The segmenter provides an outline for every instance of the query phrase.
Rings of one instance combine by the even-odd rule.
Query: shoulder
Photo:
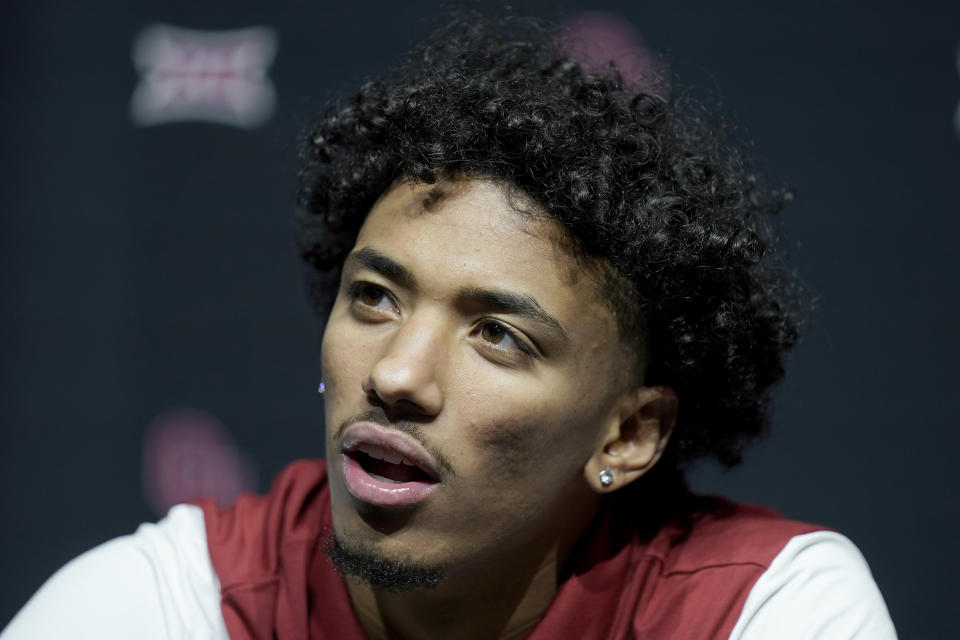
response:
[[[313,545],[324,526],[324,516],[328,511],[329,494],[327,488],[326,464],[321,460],[299,460],[288,465],[273,481],[270,492],[264,495],[244,493],[230,507],[222,508],[212,499],[202,499],[194,501],[203,511],[206,528],[207,547],[224,593],[236,588],[271,581],[277,577],[282,563],[293,547]]]
[[[135,533],[109,541],[77,557],[54,574],[19,612],[2,634],[2,640],[63,637],[105,640],[135,637],[150,640],[165,638],[227,638],[219,607],[219,585],[207,551],[203,513],[197,506],[177,505],[158,523],[141,525]]]
[[[207,544],[211,561],[220,585],[220,610],[232,638],[271,637],[280,631],[292,637],[306,637],[310,610],[310,595],[307,582],[315,555],[326,531],[332,528],[325,462],[321,460],[291,462],[275,479],[267,495],[242,494],[231,507],[221,508],[213,500],[207,499],[197,501],[205,516]]]
[[[749,640],[773,637],[788,639],[838,638],[895,639],[896,633],[882,596],[861,553],[851,541],[839,533],[828,531],[817,531],[792,537],[752,587],[730,639]]]
[[[134,534],[109,541],[85,553],[65,565],[46,582],[0,634],[0,640],[64,637],[104,640],[133,637],[148,640],[172,638],[227,638],[223,597],[232,587],[240,589],[277,579],[283,564],[302,566],[325,521],[327,509],[326,468],[322,461],[297,461],[285,468],[276,478],[268,495],[241,494],[234,505],[222,509],[210,498],[174,507],[158,524],[142,524]]]
[[[683,607],[684,626],[696,631],[695,637],[728,637],[743,640],[774,637],[783,639],[820,638],[896,638],[882,597],[861,554],[848,538],[824,527],[791,520],[768,508],[733,503],[721,498],[695,498],[696,507],[682,519],[663,529],[644,553],[659,563],[658,604]]]
[[[681,517],[662,529],[660,533],[652,542],[647,553],[658,557],[663,564],[663,575],[696,573],[722,567],[741,566],[749,570],[765,570],[792,537],[824,529],[820,526],[787,519],[773,509],[755,505],[735,503],[721,497],[694,497],[690,509]]]

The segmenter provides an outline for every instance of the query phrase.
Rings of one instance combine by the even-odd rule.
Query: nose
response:
[[[436,327],[424,322],[415,323],[412,319],[402,325],[391,337],[363,383],[363,390],[387,410],[402,413],[413,413],[423,417],[433,417],[439,414],[443,406],[444,398],[440,382],[440,368],[443,356],[443,340]]]

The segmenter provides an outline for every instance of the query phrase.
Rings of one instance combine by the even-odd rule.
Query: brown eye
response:
[[[518,331],[503,323],[490,319],[479,321],[473,328],[471,336],[481,344],[489,352],[496,352],[500,354],[508,354],[518,356],[524,356],[536,359],[540,357],[529,345]]]
[[[358,293],[358,299],[364,304],[371,306],[377,306],[383,299],[385,294],[382,289],[371,285],[364,285]]]
[[[390,311],[394,313],[398,311],[394,302],[388,291],[381,287],[367,282],[356,282],[351,284],[347,289],[351,304],[357,309],[375,309],[379,311]]]
[[[500,325],[492,323],[487,323],[481,327],[481,335],[484,340],[495,344],[499,344],[507,334],[506,330]]]

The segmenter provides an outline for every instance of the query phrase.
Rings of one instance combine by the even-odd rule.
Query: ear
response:
[[[606,429],[599,447],[585,465],[584,472],[587,483],[596,493],[609,493],[629,484],[651,469],[662,455],[676,422],[678,403],[677,395],[667,387],[639,387],[623,398],[619,409]],[[601,479],[601,471],[612,470],[612,482],[605,485]]]

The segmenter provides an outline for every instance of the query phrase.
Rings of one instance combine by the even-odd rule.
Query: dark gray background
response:
[[[327,98],[386,66],[426,33],[439,2],[350,3],[288,1],[271,3],[145,2],[136,7],[114,0],[88,4],[50,1],[6,3],[0,12],[0,288],[2,292],[0,410],[0,627],[55,568],[87,548],[156,518],[141,494],[140,446],[146,424],[171,405],[203,408],[222,420],[259,469],[261,488],[291,458],[321,455],[322,407],[316,393],[319,326],[304,296],[290,237],[296,132]],[[795,264],[820,301],[818,311],[781,388],[774,432],[733,475],[705,469],[694,477],[697,488],[774,506],[792,517],[833,526],[850,536],[868,558],[902,638],[960,638],[957,465],[958,269],[960,140],[953,121],[959,99],[960,2],[791,3],[679,1],[669,2],[515,2],[516,10],[558,18],[584,10],[615,11],[635,25],[653,49],[667,54],[680,78],[712,89],[745,132],[774,176],[795,185],[799,197],[783,218]],[[212,124],[173,124],[141,129],[131,123],[127,106],[137,79],[129,51],[136,32],[153,22],[216,30],[269,24],[279,37],[279,54],[270,72],[279,96],[279,110],[266,125],[251,132]]]

